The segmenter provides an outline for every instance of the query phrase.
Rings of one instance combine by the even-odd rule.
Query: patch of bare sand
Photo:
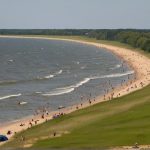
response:
[[[136,146],[135,145],[131,146],[123,146],[111,148],[108,150],[150,150],[150,145],[140,145]]]

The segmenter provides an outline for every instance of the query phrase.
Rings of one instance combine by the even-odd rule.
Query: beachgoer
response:
[[[44,114],[40,117],[43,119],[44,119]]]
[[[21,123],[20,126],[24,126],[26,124]]]
[[[9,130],[7,133],[7,135],[11,135],[12,133],[13,132]]]
[[[21,141],[25,141],[25,137],[23,136],[21,136]]]
[[[92,103],[90,99],[89,102],[90,105]]]
[[[29,124],[32,128],[32,122],[29,122]]]
[[[56,136],[56,132],[54,132],[53,134],[54,138]]]

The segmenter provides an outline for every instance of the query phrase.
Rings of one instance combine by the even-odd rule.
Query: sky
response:
[[[108,29],[127,28],[150,29],[150,0],[0,0],[0,29],[71,29]]]

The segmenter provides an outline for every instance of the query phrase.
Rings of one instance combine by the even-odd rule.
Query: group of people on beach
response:
[[[24,127],[30,128],[36,125],[45,121],[49,121],[49,120],[58,118],[64,115],[65,115],[66,109],[65,107],[60,110],[52,115],[51,115],[49,110],[45,107],[42,108],[35,111],[34,118],[30,119],[28,123],[23,123],[21,122],[19,126],[23,128]],[[115,94],[115,89],[112,84],[110,80],[109,80],[103,85],[104,91],[104,95],[102,96],[104,101],[107,100],[112,100],[113,98],[121,96],[121,93],[118,93],[116,97]],[[86,98],[88,102],[85,102],[85,97],[83,96],[81,96],[81,103],[71,107],[68,108],[72,111],[84,108],[91,105],[96,103],[100,101],[95,98],[97,97],[92,97],[92,96],[91,92],[88,98]],[[126,83],[126,80],[122,80],[121,82],[121,86],[129,87],[127,89],[128,93],[129,91],[129,89],[136,88],[138,88],[137,87],[136,83],[135,86],[132,86],[134,81],[131,81]],[[13,134],[13,132],[9,130],[7,133],[7,135],[9,135]],[[141,81],[140,86],[144,86],[144,85]],[[128,80],[130,80],[130,76],[128,74]],[[136,78],[133,79],[136,80]]]
[[[137,89],[144,87],[148,81],[149,84],[150,80],[150,68],[145,68],[148,66],[142,66],[145,65],[140,63],[135,67],[138,67],[134,69],[142,72],[140,74],[139,76],[139,72],[135,74],[134,79],[133,76],[128,75],[126,81],[124,78],[121,82],[119,87],[115,88],[111,82],[111,80],[107,80],[104,84],[102,84],[104,91],[103,91],[104,93],[101,98],[92,97],[92,96],[91,92],[88,98],[85,96],[81,96],[81,103],[78,104],[73,106],[67,107],[68,108],[63,107],[54,113],[50,112],[50,109],[46,107],[41,107],[41,108],[36,110],[33,118],[29,119],[29,121],[24,121],[24,123],[22,122],[19,124],[20,128],[25,129],[31,128],[32,127],[43,122],[58,118],[64,115],[74,111],[80,109],[90,106],[99,102],[110,100],[114,100],[113,99],[121,96]],[[8,130],[7,135],[12,135],[13,133],[17,133],[14,131]],[[124,73],[124,65],[125,61],[123,61],[121,66]],[[126,56],[127,58],[132,60],[133,59],[127,56]],[[138,81],[139,77],[141,79],[142,77],[142,80],[139,80],[139,83]],[[54,136],[56,136],[56,132],[54,132]],[[142,56],[138,56],[139,60],[141,57]],[[25,140],[25,138],[23,137],[21,138]],[[132,68],[132,64],[130,67]],[[147,70],[146,71],[146,72],[143,71]],[[133,62],[135,61],[134,59]]]

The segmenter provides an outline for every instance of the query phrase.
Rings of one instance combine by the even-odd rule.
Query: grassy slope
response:
[[[136,142],[143,144],[150,144],[150,120],[149,122],[150,116],[150,95],[149,93],[150,89],[150,85],[141,90],[120,98],[107,102],[102,103],[73,113],[58,119],[50,121],[44,124],[36,126],[31,129],[27,130],[22,133],[16,135],[16,138],[22,135],[26,136],[26,142],[22,143],[17,139],[11,141],[2,147],[20,147],[24,144],[28,144],[32,143],[35,139],[39,138],[39,139],[33,146],[33,148],[47,148],[51,147],[56,148],[99,148],[116,146],[123,145],[132,145]],[[49,138],[53,133],[55,130],[59,136],[60,133],[62,137]],[[45,138],[41,139],[39,137]]]
[[[62,117],[55,120],[50,121],[44,124],[34,127],[19,134],[15,137],[19,137],[23,134],[26,138],[26,144],[32,142],[35,138],[39,137],[43,137],[48,139],[41,139],[32,146],[35,148],[39,147],[46,148],[50,147],[57,148],[72,148],[70,147],[77,148],[99,148],[116,146],[123,145],[132,145],[136,142],[143,144],[150,144],[150,120],[149,122],[150,114],[150,96],[149,92],[150,90],[150,86],[149,86],[141,90],[120,98],[107,102],[102,103],[73,113]],[[20,147],[23,143],[20,142],[18,138],[4,145],[7,147]],[[63,136],[55,138],[48,138],[51,134],[52,135],[55,130],[59,134]],[[67,132],[70,134],[63,134]]]
[[[149,144],[150,138],[150,120],[149,122],[150,114],[150,96],[149,94],[150,86],[149,86],[143,90],[139,91],[115,100],[101,104],[99,104],[87,109],[79,111],[68,116],[65,120],[60,119],[60,127],[62,120],[69,124],[69,122],[77,124],[70,134],[67,134],[61,137],[57,138],[50,139],[38,141],[34,146],[35,147],[74,147],[93,148],[114,146],[123,145],[133,145],[136,141],[142,144]]]

